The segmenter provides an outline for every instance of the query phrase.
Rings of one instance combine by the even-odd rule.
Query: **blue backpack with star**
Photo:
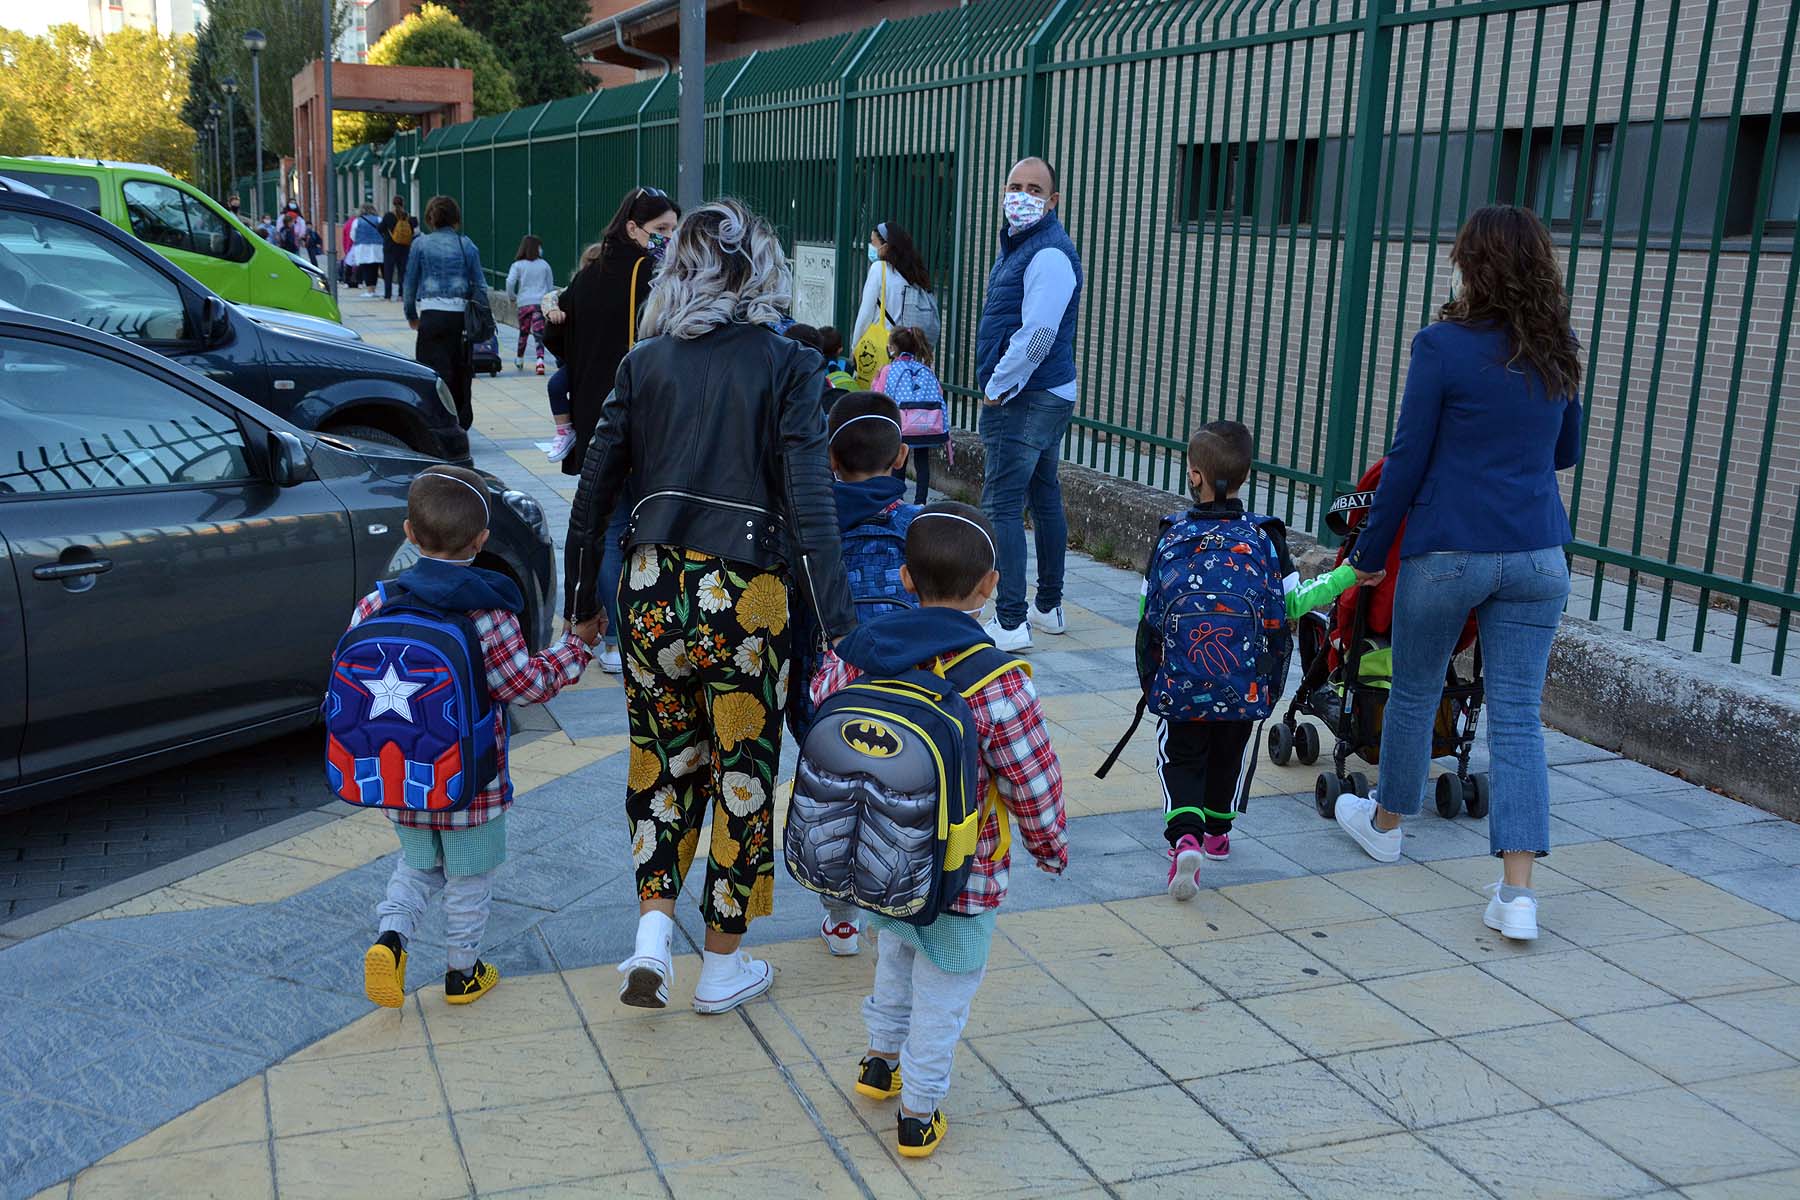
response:
[[[497,773],[500,748],[479,633],[468,615],[441,611],[393,583],[377,584],[382,603],[376,612],[343,635],[335,650],[322,707],[327,733],[325,774],[331,792],[352,805],[397,810],[449,812],[466,808]]]

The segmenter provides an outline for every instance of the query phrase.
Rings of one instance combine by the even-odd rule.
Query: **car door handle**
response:
[[[111,559],[97,558],[83,561],[62,562],[37,566],[33,570],[33,577],[38,580],[56,581],[104,573],[112,569],[113,565]]]

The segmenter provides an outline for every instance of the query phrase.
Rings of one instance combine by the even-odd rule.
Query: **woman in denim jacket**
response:
[[[433,197],[426,206],[425,221],[430,232],[414,241],[407,261],[403,287],[404,314],[417,334],[414,359],[436,371],[452,392],[460,425],[466,430],[473,424],[471,352],[463,337],[464,312],[471,297],[480,295],[486,285],[475,244],[458,232],[461,211],[455,199],[442,195]]]

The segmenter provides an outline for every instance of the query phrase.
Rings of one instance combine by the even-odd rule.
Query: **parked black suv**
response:
[[[27,311],[62,318],[125,338],[187,366],[302,427],[389,444],[465,464],[471,461],[467,434],[458,426],[449,390],[430,368],[365,343],[325,338],[253,321],[129,234],[83,209],[46,197],[0,191],[0,302]]]
[[[402,530],[410,477],[436,461],[410,451],[309,433],[159,355],[81,326],[0,307],[0,812],[306,726],[316,719],[331,652],[359,597],[417,560]],[[512,577],[526,598],[523,629],[534,647],[549,641],[555,585],[551,542],[537,502],[489,477],[491,534],[479,564]]]

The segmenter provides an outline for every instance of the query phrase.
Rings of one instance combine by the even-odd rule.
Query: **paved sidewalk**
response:
[[[1392,1197],[1685,1196],[1701,1200],[1800,1194],[1800,828],[1561,735],[1551,734],[1554,851],[1539,870],[1544,936],[1522,947],[1482,927],[1480,888],[1497,876],[1482,821],[1425,816],[1409,824],[1403,863],[1376,867],[1311,808],[1311,768],[1262,765],[1229,862],[1205,867],[1206,890],[1188,906],[1165,898],[1159,796],[1147,730],[1105,783],[1091,773],[1129,717],[1134,577],[1074,556],[1068,636],[1043,641],[1032,658],[1068,783],[1072,867],[1060,880],[1018,869],[946,1105],[950,1138],[933,1159],[903,1163],[892,1153],[893,1110],[851,1092],[872,955],[834,961],[817,941],[818,905],[779,871],[775,911],[749,937],[781,971],[770,995],[721,1018],[688,1010],[700,927],[686,897],[673,1008],[657,1015],[620,1007],[613,963],[629,951],[636,912],[620,801],[628,758],[618,683],[595,672],[554,706],[563,728],[519,748],[509,861],[498,880],[488,955],[507,975],[497,992],[471,1008],[450,1009],[441,994],[442,914],[416,939],[407,1007],[373,1012],[361,995],[360,962],[395,844],[383,818],[360,812],[0,953],[0,1197],[847,1196]],[[478,461],[547,498],[569,489],[528,442],[544,435],[538,379],[478,383]],[[375,340],[397,340],[395,308],[350,304],[351,315]]]

